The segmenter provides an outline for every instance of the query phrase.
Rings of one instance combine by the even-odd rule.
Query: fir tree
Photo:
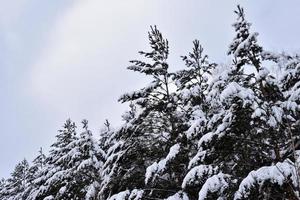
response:
[[[174,73],[173,79],[177,87],[178,99],[178,103],[183,117],[187,127],[190,127],[186,131],[186,136],[191,144],[188,147],[191,152],[195,144],[194,139],[199,139],[201,133],[205,132],[206,124],[209,118],[210,104],[207,99],[208,88],[209,86],[209,81],[212,77],[212,73],[217,64],[208,62],[208,56],[203,53],[203,48],[197,39],[193,43],[193,50],[186,56],[181,56],[186,66],[186,69],[180,70]]]
[[[174,141],[178,135],[178,120],[176,114],[176,98],[172,93],[170,87],[170,79],[171,73],[168,72],[169,66],[167,62],[169,51],[168,40],[164,39],[162,35],[156,27],[155,25],[148,34],[150,44],[152,51],[148,52],[140,51],[139,53],[152,61],[149,63],[143,61],[135,60],[130,61],[133,65],[128,67],[128,69],[145,74],[148,76],[152,77],[152,82],[148,86],[136,91],[122,95],[119,101],[123,102],[132,102],[140,109],[139,116],[137,116],[137,120],[150,118],[149,121],[145,120],[144,128],[152,129],[161,132],[166,132]],[[155,120],[159,123],[159,126],[154,126],[154,124],[149,122]]]
[[[11,199],[24,199],[23,194],[29,181],[31,177],[30,178],[29,164],[26,159],[25,159],[18,163],[15,167],[15,168],[11,174],[11,177],[9,178],[4,182],[2,182],[2,188],[0,192],[0,196],[2,200]]]
[[[45,162],[46,158],[45,153],[44,155],[43,151],[41,147],[40,150],[37,152],[39,153],[33,161],[32,164],[29,169],[29,176],[27,183],[25,187],[25,191],[23,193],[22,198],[25,199],[31,200],[34,195],[31,193],[36,190],[37,184],[36,186],[35,180],[39,179],[43,175],[42,172],[45,166]]]
[[[65,123],[62,130],[59,130],[59,134],[56,136],[57,140],[54,144],[52,144],[49,156],[46,159],[46,164],[41,173],[41,176],[35,179],[36,187],[31,193],[31,199],[39,199],[46,198],[51,199],[58,198],[63,199],[67,199],[70,197],[60,196],[64,191],[67,186],[71,182],[72,178],[68,172],[72,166],[72,160],[77,157],[76,152],[69,153],[76,146],[75,141],[77,140],[76,133],[76,127],[75,123],[68,119]]]
[[[38,155],[33,161],[34,166],[39,170],[43,168],[46,162],[46,156],[43,151],[42,146],[38,152],[39,153]]]
[[[125,145],[134,146],[128,149],[124,157],[128,156],[125,161],[132,163],[132,164],[125,168],[129,169],[134,166],[136,173],[130,172],[129,180],[134,179],[135,182],[145,175],[146,193],[154,197],[162,198],[171,193],[177,191],[173,189],[178,187],[184,168],[183,166],[177,165],[180,161],[173,168],[169,162],[174,160],[174,151],[178,154],[181,149],[178,142],[185,139],[182,133],[185,128],[182,118],[177,106],[178,97],[171,89],[171,74],[169,71],[169,66],[167,62],[169,51],[168,41],[164,38],[155,25],[148,34],[150,45],[153,51],[147,52],[140,51],[139,53],[152,61],[150,63],[142,61],[136,60],[131,61],[132,65],[128,69],[142,73],[152,77],[152,82],[146,87],[140,90],[130,93],[124,95],[120,98],[121,102],[132,102],[136,107],[137,115],[128,122],[129,126],[122,130],[126,134],[130,137],[125,141]],[[161,169],[160,163],[167,161],[165,165]],[[137,182],[137,186],[143,186],[144,182]],[[133,162],[131,160],[135,157],[139,159]],[[183,157],[179,159],[187,159]]]
[[[73,177],[72,184],[69,188],[69,191],[66,191],[66,193],[72,193],[80,199],[92,200],[96,200],[99,189],[101,179],[100,176],[102,167],[105,157],[105,153],[98,145],[94,139],[92,133],[88,128],[88,123],[87,119],[82,121],[84,131],[80,135],[79,139],[76,142],[77,149],[73,151],[78,151],[78,155],[73,165],[71,172],[71,176]]]
[[[199,199],[211,198],[215,195],[225,198],[232,199],[237,186],[236,183],[240,182],[251,170],[270,163],[272,159],[267,156],[267,151],[264,150],[267,145],[263,143],[264,137],[261,133],[260,121],[253,118],[262,101],[258,95],[256,89],[257,86],[254,73],[246,74],[244,68],[253,65],[254,69],[261,70],[260,62],[260,54],[262,49],[256,42],[256,38],[257,34],[251,34],[249,29],[250,25],[245,19],[244,11],[239,5],[236,13],[238,16],[238,21],[233,25],[237,33],[236,37],[230,47],[229,53],[234,55],[234,61],[231,67],[227,71],[225,67],[220,65],[219,73],[215,73],[206,98],[210,101],[210,115],[209,120],[206,125],[206,130],[200,134],[202,135],[198,144],[199,150],[196,156],[191,160],[190,165],[191,170],[186,177],[184,184],[184,189],[190,192],[192,196],[196,197],[198,195],[193,193],[195,186],[202,188],[199,193]],[[207,188],[213,184],[219,185],[217,188]],[[196,182],[191,180],[198,177]],[[194,182],[198,184],[189,184]]]
[[[112,127],[110,122],[106,119],[104,125],[100,131],[100,135],[99,144],[101,148],[105,151],[107,151],[110,146],[111,146],[114,141],[109,140],[113,138],[110,137],[113,135],[114,131]]]
[[[233,26],[235,29],[236,35],[233,41],[230,45],[229,49],[228,54],[233,54],[235,58],[236,66],[238,68],[246,64],[252,64],[258,70],[259,70],[261,61],[260,54],[262,52],[262,48],[257,43],[257,38],[258,34],[257,32],[251,33],[250,30],[251,23],[247,22],[246,18],[245,20],[245,15],[244,10],[241,6],[237,5],[237,9],[235,12],[237,15],[237,22],[234,23]]]
[[[168,42],[156,27],[152,27],[148,34],[151,52],[139,52],[147,61],[133,60],[129,69],[143,74],[151,78],[151,83],[142,89],[122,95],[119,100],[123,103],[130,103],[129,110],[122,115],[124,123],[120,128],[113,128],[107,119],[100,133],[100,139],[96,142],[86,120],[82,120],[83,130],[78,136],[75,123],[70,120],[66,121],[56,138],[56,142],[52,145],[48,156],[44,155],[42,149],[30,165],[25,159],[17,164],[9,179],[0,179],[0,199],[7,200],[62,200],[66,199],[109,200],[132,200],[155,199],[178,200],[232,199],[236,200],[245,199],[300,199],[300,176],[299,172],[300,160],[300,55],[290,55],[286,53],[274,53],[266,51],[257,43],[258,34],[250,30],[251,24],[246,20],[243,7],[237,6],[237,20],[233,25],[236,34],[229,48],[228,54],[233,59],[232,63],[225,65],[210,62],[198,40],[193,41],[193,51],[182,58],[187,67],[174,73],[170,73],[168,63],[169,49]],[[277,67],[278,71],[271,70],[270,65]]]

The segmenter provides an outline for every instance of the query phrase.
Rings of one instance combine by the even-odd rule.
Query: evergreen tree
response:
[[[208,56],[203,53],[204,49],[203,48],[198,40],[193,40],[193,50],[186,56],[181,56],[187,68],[179,71],[174,74],[173,78],[177,87],[177,89],[180,94],[180,100],[182,100],[182,105],[191,107],[195,106],[203,106],[202,110],[207,110],[208,102],[206,102],[206,98],[207,90],[209,85],[208,81],[214,68],[217,65],[214,63],[209,63]]]
[[[43,153],[42,146],[38,152],[39,153],[37,157],[33,160],[32,164],[29,169],[29,174],[30,174],[26,185],[25,187],[25,191],[23,192],[22,199],[26,199],[31,200],[32,198],[32,192],[35,191],[35,190],[37,186],[35,182],[35,180],[38,180],[43,175],[42,173],[45,166],[45,162],[46,158],[45,154]]]
[[[117,193],[122,190],[119,188],[120,182],[123,176],[121,175],[120,174],[124,168],[120,169],[119,168],[121,167],[122,157],[126,150],[124,147],[124,141],[121,139],[119,134],[120,132],[118,129],[115,133],[114,131],[109,138],[108,137],[106,141],[103,141],[104,144],[108,144],[110,145],[104,147],[107,147],[105,159],[100,176],[101,179],[100,190],[98,195],[100,199],[106,199],[112,195]],[[128,187],[129,186],[134,183],[128,183]]]
[[[239,5],[236,13],[238,16],[238,21],[233,25],[237,33],[230,47],[229,53],[233,55],[234,61],[232,65],[228,70],[223,66],[219,66],[209,87],[207,98],[210,103],[210,113],[209,120],[206,125],[206,130],[200,134],[201,137],[198,144],[199,150],[195,157],[191,160],[190,165],[191,170],[187,175],[183,183],[184,189],[188,191],[194,199],[198,196],[195,188],[202,188],[199,193],[199,199],[210,198],[214,198],[214,195],[225,198],[232,199],[237,186],[241,179],[245,176],[253,169],[257,168],[266,164],[270,164],[272,159],[267,156],[265,149],[264,136],[261,132],[262,128],[260,119],[257,120],[255,115],[259,110],[262,99],[258,95],[256,90],[258,85],[255,79],[255,72],[246,74],[245,68],[252,65],[259,73],[261,69],[260,63],[260,59],[262,48],[257,44],[256,33],[251,34],[249,29],[250,25],[245,19],[244,11]],[[218,186],[214,188],[207,188],[213,185]]]
[[[208,93],[208,99],[213,100],[210,109],[215,112],[207,124],[209,132],[203,135],[199,142],[199,152],[190,162],[191,169],[183,183],[183,188],[193,196],[193,189],[200,187],[199,199],[220,197],[232,199],[266,199],[275,197],[282,199],[297,199],[297,166],[290,160],[283,156],[287,146],[291,146],[288,134],[289,120],[293,118],[284,109],[284,95],[280,87],[281,85],[264,65],[263,61],[274,57],[267,55],[257,43],[256,33],[251,34],[249,28],[251,24],[246,21],[243,9],[239,5],[236,13],[238,17],[238,22],[234,24],[237,35],[230,47],[229,53],[234,57],[233,65],[227,73],[223,72],[212,81],[211,92]],[[270,175],[264,177],[266,173]]]
[[[77,140],[76,131],[76,127],[75,123],[68,119],[65,123],[62,130],[59,130],[59,134],[56,136],[57,140],[54,144],[51,145],[51,149],[49,155],[46,159],[46,163],[41,173],[41,176],[34,180],[36,184],[36,188],[31,192],[30,198],[35,199],[44,199],[42,198],[55,199],[59,198],[62,199],[69,199],[69,197],[62,197],[60,196],[71,181],[72,179],[69,172],[72,165],[72,160],[77,157],[77,152],[70,152],[76,145],[75,141]]]
[[[78,149],[70,151],[78,151],[78,155],[74,162],[71,172],[72,179],[72,184],[65,193],[72,193],[80,199],[92,200],[96,200],[98,193],[101,179],[100,176],[102,167],[105,157],[105,152],[102,150],[94,139],[92,133],[88,128],[88,123],[87,119],[82,121],[84,131],[80,135],[79,139],[75,142]]]
[[[18,200],[19,199],[23,199],[23,192],[25,191],[27,183],[28,183],[30,179],[29,164],[26,159],[25,159],[18,163],[15,167],[15,168],[11,174],[11,177],[9,178],[4,182],[2,182],[2,188],[0,192],[0,196],[2,200],[10,199],[14,199]]]
[[[112,137],[111,137],[114,133],[114,131],[109,121],[106,118],[104,125],[100,131],[100,135],[99,144],[101,148],[105,151],[107,151],[110,146],[111,146],[114,141],[111,141]]]
[[[297,86],[293,88],[294,81],[293,74],[297,74],[296,66],[299,61],[297,61],[297,56],[293,57],[285,54],[277,54],[269,52],[263,52],[263,59],[265,60],[274,62],[281,70],[280,74],[276,79],[281,82],[275,82],[275,78],[267,73],[260,81],[261,93],[264,98],[263,109],[268,116],[265,120],[265,129],[264,133],[266,137],[266,142],[269,146],[269,154],[273,162],[270,166],[263,166],[260,168],[252,171],[241,183],[238,190],[235,195],[235,199],[246,199],[251,198],[258,193],[260,198],[263,199],[276,197],[282,199],[299,199],[299,165],[297,145],[299,138],[298,129],[299,131],[299,118],[297,106]],[[296,99],[291,98],[292,93],[295,94]],[[290,94],[290,89],[295,90]],[[267,172],[269,176],[263,176]],[[292,87],[288,87],[289,83]]]
[[[250,30],[251,23],[247,22],[245,18],[244,10],[241,6],[237,5],[237,10],[234,12],[238,15],[237,21],[232,25],[235,29],[236,33],[236,35],[233,41],[230,45],[229,49],[228,54],[233,54],[235,57],[236,67],[238,68],[246,64],[253,64],[256,69],[259,70],[260,68],[260,60],[261,62],[260,54],[262,51],[262,47],[257,44],[257,38],[258,34],[257,32],[251,33]]]
[[[208,56],[203,53],[203,48],[197,39],[193,43],[193,50],[186,56],[181,56],[186,65],[186,69],[180,70],[174,73],[173,79],[177,87],[178,99],[178,104],[182,113],[182,117],[184,118],[184,122],[188,128],[185,133],[189,143],[188,147],[190,152],[188,154],[193,154],[194,152],[196,141],[200,138],[201,134],[205,132],[204,130],[210,114],[210,102],[208,102],[207,97],[208,89],[209,85],[209,81],[212,77],[212,73],[216,67],[216,63],[210,63],[208,60]]]
[[[145,188],[145,195],[149,195],[155,197],[163,197],[171,191],[176,192],[173,188],[181,181],[175,176],[182,175],[182,165],[176,169],[172,169],[165,170],[171,165],[166,165],[161,170],[157,164],[166,157],[172,157],[174,152],[171,150],[176,148],[176,153],[179,146],[177,142],[182,136],[182,119],[180,118],[176,103],[177,99],[175,93],[171,91],[170,82],[171,73],[168,70],[169,66],[167,60],[169,52],[168,41],[164,39],[156,27],[151,27],[149,34],[149,40],[152,51],[148,52],[138,52],[142,55],[151,60],[151,62],[147,62],[136,60],[131,61],[132,65],[128,69],[142,73],[152,77],[152,82],[146,87],[134,92],[125,94],[120,99],[121,102],[131,102],[131,110],[124,115],[126,123],[121,129],[116,131],[115,137],[119,139],[108,153],[108,161],[116,160],[113,164],[108,165],[111,173],[114,168],[116,177],[110,177],[117,183],[110,185],[113,194],[130,189],[131,191],[136,188]]]
[[[211,63],[198,40],[193,41],[193,51],[182,58],[187,67],[174,73],[170,73],[168,63],[169,49],[168,42],[156,27],[152,27],[148,34],[151,52],[139,52],[147,61],[133,60],[128,69],[144,74],[151,79],[150,84],[142,89],[122,95],[119,100],[123,103],[129,103],[129,110],[122,115],[125,124],[115,130],[107,119],[100,133],[100,139],[96,142],[88,126],[88,120],[82,120],[83,130],[78,136],[75,123],[68,119],[57,136],[56,142],[52,145],[48,156],[45,156],[41,148],[38,155],[30,165],[25,159],[17,164],[9,179],[0,179],[0,200],[65,200],[69,199],[104,200],[125,200],[164,199],[168,200],[243,199],[287,199],[296,200],[300,199],[300,135],[300,56],[265,51],[257,42],[258,34],[250,30],[251,24],[246,20],[243,8],[238,6],[236,11],[237,21],[233,24],[235,35],[228,52],[233,61],[228,65]],[[277,67],[277,72],[271,69],[270,65]]]
[[[170,79],[171,73],[168,72],[169,66],[167,62],[169,51],[168,40],[164,39],[162,35],[155,25],[148,34],[150,44],[152,51],[148,52],[140,51],[139,53],[152,61],[151,64],[143,61],[135,60],[130,61],[133,65],[129,66],[128,69],[150,76],[152,79],[151,83],[147,86],[139,90],[122,95],[119,101],[123,102],[132,102],[140,109],[139,116],[137,116],[137,120],[150,118],[151,119],[142,121],[144,129],[148,128],[149,129],[161,132],[166,132],[174,141],[178,134],[178,120],[175,114],[176,110],[176,99],[173,95],[170,88]],[[159,126],[156,126],[148,121],[158,120]],[[140,127],[140,123],[136,123]]]
[[[1,178],[0,181],[0,191],[3,189],[6,181],[4,178]]]
[[[283,81],[286,77],[286,73],[281,74],[284,78],[277,77],[268,70],[267,64],[259,61],[272,61],[285,72],[289,70],[288,63],[283,55],[276,55],[269,52],[264,52],[260,53],[256,52],[255,55],[261,55],[255,60],[249,56],[248,60],[257,68],[256,83],[256,93],[260,101],[258,106],[252,116],[255,126],[252,128],[263,136],[261,141],[265,147],[259,151],[269,156],[270,163],[265,163],[267,166],[261,165],[259,169],[255,168],[241,183],[238,190],[235,195],[235,199],[243,199],[254,198],[254,195],[262,199],[272,198],[274,197],[284,199],[299,199],[299,176],[296,155],[295,145],[294,141],[298,136],[291,131],[298,129],[291,128],[295,122],[299,119],[288,105],[296,103],[287,95],[285,81]],[[275,172],[268,177],[263,177],[263,173],[268,173],[273,170]],[[291,156],[286,152],[294,152]],[[279,181],[281,175],[285,178]],[[254,176],[256,180],[248,179]],[[261,49],[256,51],[262,52],[262,47]]]
[[[46,162],[46,156],[43,152],[42,146],[38,152],[39,153],[37,157],[33,160],[34,167],[38,169],[36,170],[41,170],[44,166]]]

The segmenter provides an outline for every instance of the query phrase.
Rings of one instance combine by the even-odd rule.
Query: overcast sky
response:
[[[147,33],[150,25],[156,24],[170,42],[170,58],[171,70],[180,69],[183,65],[179,57],[187,53],[191,48],[192,40],[198,38],[203,45],[211,60],[218,62],[226,62],[226,55],[227,47],[233,36],[233,30],[231,26],[235,19],[233,11],[238,2],[245,7],[247,18],[253,23],[252,30],[260,32],[259,39],[266,49],[278,51],[287,50],[293,52],[299,51],[300,47],[300,14],[300,0],[253,0],[249,1],[219,0],[81,0],[0,0],[0,90],[1,94],[0,103],[0,124],[1,128],[0,139],[0,177],[7,177],[17,162],[25,157],[32,160],[41,146],[47,149],[54,140],[58,130],[69,117],[77,122],[84,118],[89,120],[93,131],[96,135],[106,117],[118,126],[121,122],[120,116],[126,107],[117,102],[117,98],[124,92],[133,90],[142,86],[145,82],[144,77],[126,70],[128,60],[137,58],[137,51],[147,48]]]

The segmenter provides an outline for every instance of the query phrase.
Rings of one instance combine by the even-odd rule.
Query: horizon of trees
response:
[[[141,60],[131,60],[128,69],[147,76],[149,83],[142,88],[122,95],[118,100],[122,103],[128,103],[129,108],[122,116],[124,123],[120,128],[113,127],[107,119],[97,141],[89,128],[87,120],[83,120],[81,130],[71,119],[67,119],[47,154],[41,148],[33,161],[29,162],[25,159],[18,163],[8,179],[0,179],[0,200],[78,200],[82,199],[91,200],[154,200],[165,199],[169,200],[242,199],[279,199],[300,200],[300,177],[299,173],[300,137],[300,60],[299,54],[278,53],[265,50],[257,41],[258,33],[251,31],[251,24],[246,19],[244,9],[238,5],[235,13],[237,18],[233,26],[235,34],[227,53],[232,62],[228,64],[220,64],[210,61],[198,39],[192,42],[192,50],[186,56],[182,56],[183,68],[174,72],[170,71],[168,61],[170,45],[156,26],[151,26],[148,35],[150,51],[140,51]]]

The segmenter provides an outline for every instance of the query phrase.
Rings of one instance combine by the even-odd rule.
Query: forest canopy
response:
[[[25,159],[16,165],[9,178],[0,180],[0,200],[33,200],[37,199],[50,200],[84,199],[89,200],[120,200],[165,199],[169,200],[242,199],[300,199],[299,161],[300,145],[300,55],[294,54],[273,52],[263,48],[258,41],[258,33],[254,31],[246,18],[244,10],[240,5],[235,9],[236,19],[233,25],[235,35],[226,52],[232,62],[225,64],[217,64],[209,58],[199,40],[191,42],[192,50],[182,57],[182,68],[176,72],[170,71],[169,60],[169,43],[156,26],[151,26],[148,35],[150,50],[138,52],[144,58],[140,60],[131,60],[128,70],[148,76],[149,83],[142,88],[120,95],[119,102],[129,104],[128,110],[122,115],[123,123],[121,127],[115,127],[106,119],[99,138],[94,136],[89,128],[87,120],[83,120],[80,129],[72,120],[68,119],[56,136],[56,141],[51,146],[49,152],[44,153],[42,147],[34,160],[30,163]]]

